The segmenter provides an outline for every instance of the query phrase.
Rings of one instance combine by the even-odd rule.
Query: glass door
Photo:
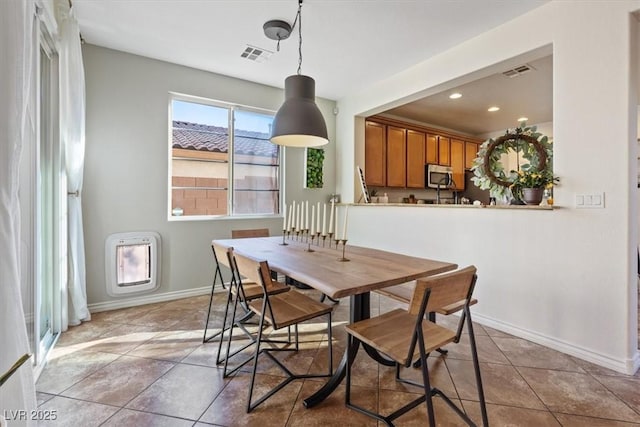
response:
[[[53,300],[59,292],[62,281],[66,274],[66,259],[60,243],[62,239],[66,242],[60,219],[66,197],[66,188],[60,144],[58,121],[58,91],[57,55],[50,40],[43,31],[40,38],[40,47],[38,59],[39,72],[38,99],[39,103],[38,118],[37,170],[36,175],[35,251],[36,257],[34,298],[35,306],[35,317],[33,321],[33,331],[35,358],[36,363],[39,367],[44,361],[47,353],[54,343],[59,328],[54,320],[56,316],[55,309],[60,306]]]

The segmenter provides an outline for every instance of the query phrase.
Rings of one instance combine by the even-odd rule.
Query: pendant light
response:
[[[293,27],[298,23],[299,37],[298,49],[299,57],[297,74],[287,77],[285,81],[285,101],[276,114],[273,123],[270,141],[279,145],[295,147],[312,147],[324,145],[329,143],[325,121],[315,102],[315,82],[313,78],[301,74],[302,58],[302,19],[301,14],[302,0],[299,0],[299,7]],[[284,37],[278,36],[279,41]],[[265,26],[265,32],[268,22]]]

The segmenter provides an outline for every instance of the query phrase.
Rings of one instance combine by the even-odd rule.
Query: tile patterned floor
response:
[[[313,409],[305,409],[301,401],[322,385],[322,379],[295,380],[249,415],[245,413],[250,367],[246,366],[225,380],[215,362],[216,343],[201,344],[208,297],[203,296],[94,314],[92,321],[72,328],[61,336],[49,362],[37,384],[40,409],[57,411],[57,421],[42,422],[42,426],[261,426],[377,426],[377,422],[344,407],[344,384],[327,401]],[[625,376],[487,327],[475,325],[490,422],[492,426],[590,426],[607,427],[640,426],[640,374]],[[378,365],[360,351],[354,366],[353,394],[355,403],[371,409],[388,412],[414,397],[417,390],[395,382],[393,369]],[[434,355],[429,360],[433,384],[446,392],[478,423],[480,418],[467,336],[459,344],[450,346],[448,356]],[[301,326],[301,347],[299,353],[288,353],[280,357],[298,372],[315,372],[326,367],[326,334],[322,320]],[[345,340],[344,325],[348,318],[348,303],[346,299],[334,308],[334,360],[338,360],[344,349]],[[260,359],[257,392],[277,383],[281,374],[273,363]],[[437,426],[464,425],[440,399],[436,399]],[[426,411],[423,405],[396,420],[398,426],[426,426]],[[395,308],[397,304],[385,298],[372,295],[372,315]],[[210,324],[217,326],[221,321],[224,294],[219,292]],[[420,371],[409,368],[405,375],[417,379]],[[446,324],[454,319],[441,318],[439,322]]]

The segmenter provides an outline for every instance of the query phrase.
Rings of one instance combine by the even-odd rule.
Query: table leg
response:
[[[326,384],[315,393],[304,400],[303,403],[306,408],[310,408],[320,403],[332,393],[342,381],[346,375],[347,359],[347,352],[351,352],[350,360],[354,360],[360,344],[360,340],[353,340],[352,347],[346,349],[339,365],[333,375]],[[354,323],[358,321],[370,318],[370,294],[369,292],[352,296],[350,297],[350,322]],[[382,357],[376,350],[363,343],[363,346],[370,357],[384,365],[393,366],[394,362]]]
[[[347,352],[351,351],[351,361],[355,358],[360,343],[359,340],[353,340],[353,344],[351,348],[346,349],[341,361],[333,375],[325,385],[312,395],[305,399],[303,403],[306,408],[310,408],[320,403],[332,393],[342,381],[346,374],[347,356]],[[350,297],[350,322],[353,323],[370,317],[370,293],[364,293],[362,294],[354,295]]]

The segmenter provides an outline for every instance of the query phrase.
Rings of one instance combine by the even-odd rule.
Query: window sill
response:
[[[170,222],[179,222],[202,221],[221,221],[236,220],[254,220],[258,219],[271,220],[278,220],[283,221],[283,216],[280,214],[256,214],[254,215],[241,215],[231,216],[225,215],[217,216],[203,215],[181,216],[170,216],[166,219]]]

